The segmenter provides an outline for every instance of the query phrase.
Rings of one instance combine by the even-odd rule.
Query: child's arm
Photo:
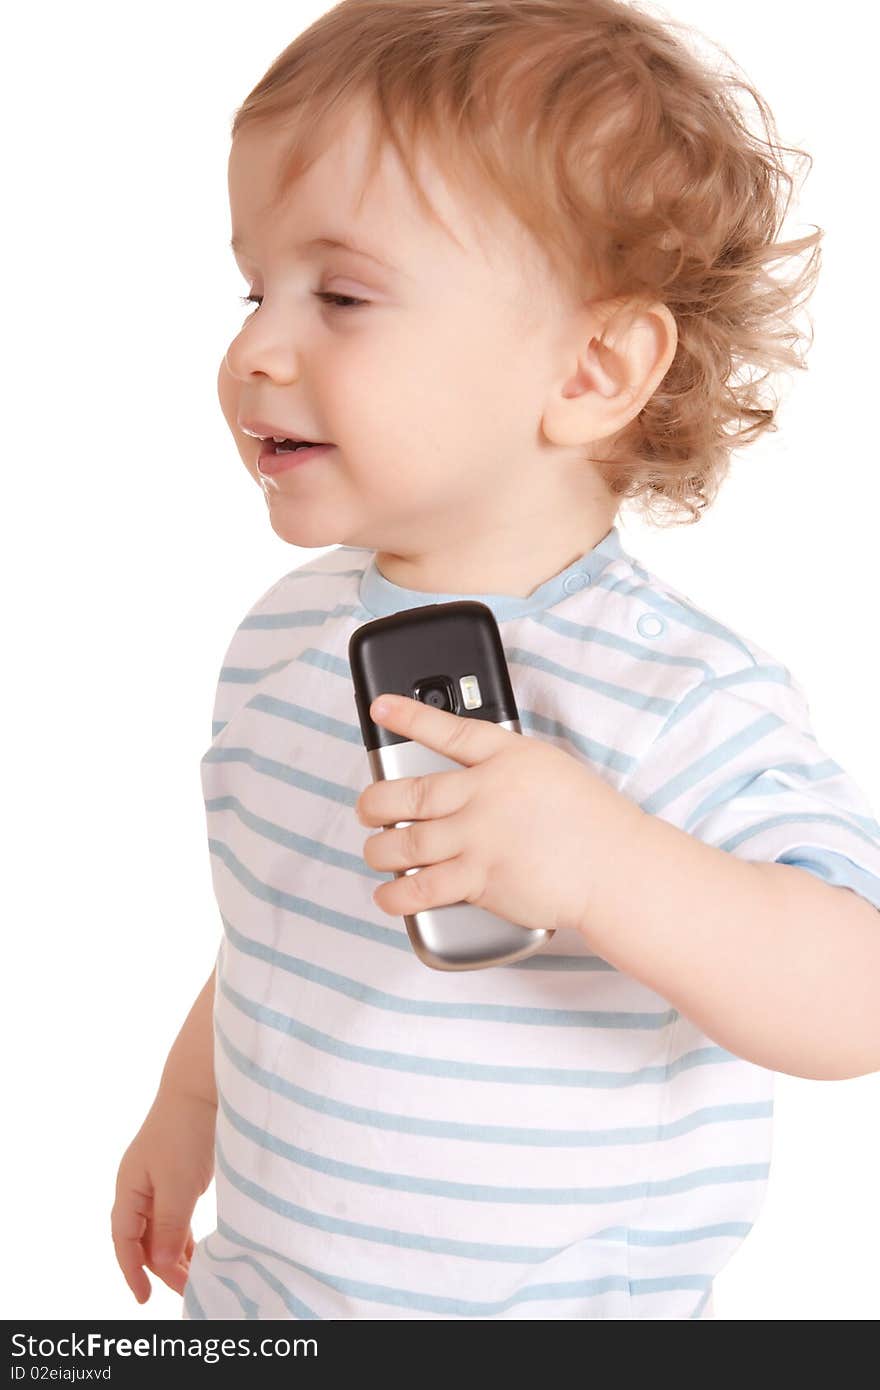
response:
[[[364,825],[387,827],[364,843],[365,863],[379,871],[409,870],[377,888],[372,899],[387,913],[401,915],[464,900],[524,926],[576,929],[599,956],[660,994],[725,1049],[761,1066],[813,1079],[844,1079],[880,1070],[880,913],[854,890],[824,882],[810,871],[770,859],[745,860],[665,821],[549,741],[514,734],[487,720],[468,719],[400,695],[382,696],[388,712],[371,705],[372,719],[464,765],[458,770],[374,782],[360,795],[355,810]],[[804,758],[794,733],[776,716],[774,724],[784,735],[767,765],[816,759],[813,743]],[[691,727],[684,719],[677,727],[691,764],[699,751],[687,742]],[[837,803],[829,797],[817,819],[821,823]],[[668,765],[676,765],[672,744],[663,744]],[[876,843],[865,836],[873,858],[878,860]]]
[[[118,1171],[111,1227],[117,1261],[137,1301],[144,1304],[152,1291],[143,1266],[148,1267],[180,1295],[184,1290],[194,1246],[190,1220],[197,1199],[207,1188],[213,1176],[215,1126],[217,1101],[213,1067],[212,1011],[214,992],[213,970],[190,1010],[165,1063],[157,1094],[142,1126],[124,1154]]]
[[[213,971],[192,1006],[170,1051],[163,1070],[160,1087],[207,1101],[216,1107],[217,1098],[214,1074],[212,1013],[213,1009],[215,972]]]
[[[748,861],[703,842],[654,815],[645,813],[636,835],[629,820],[617,840],[607,872],[594,875],[581,932],[601,957],[654,989],[727,1050],[767,1068],[813,1079],[845,1079],[880,1070],[880,912],[854,891],[825,883],[809,871],[781,863]]]

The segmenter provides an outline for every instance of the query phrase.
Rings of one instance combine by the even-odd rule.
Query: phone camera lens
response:
[[[451,690],[447,681],[441,678],[436,678],[419,683],[415,691],[415,698],[428,705],[454,713],[454,705]]]

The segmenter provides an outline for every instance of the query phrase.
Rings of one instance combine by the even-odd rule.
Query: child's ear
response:
[[[593,304],[577,315],[570,339],[575,364],[564,364],[563,372],[552,386],[542,417],[543,432],[550,441],[561,445],[586,444],[609,437],[622,429],[642,408],[660,384],[675,355],[678,338],[676,323],[668,307],[659,302],[637,309],[632,306],[619,307],[621,301],[608,301],[604,309]]]

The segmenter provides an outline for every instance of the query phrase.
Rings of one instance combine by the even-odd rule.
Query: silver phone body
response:
[[[542,949],[554,934],[553,929],[532,929],[512,923],[470,903],[460,902],[405,915],[404,920],[413,949],[421,961],[431,968],[447,971],[471,970],[516,962]],[[401,778],[461,769],[461,764],[413,741],[400,741],[367,751],[373,780]],[[522,735],[519,720],[501,721],[500,726]],[[395,877],[418,872],[418,867],[395,872]],[[412,821],[399,821],[392,828],[409,825]]]

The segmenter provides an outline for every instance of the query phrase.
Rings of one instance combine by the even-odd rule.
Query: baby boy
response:
[[[777,147],[751,135],[735,104],[736,81],[707,70],[669,25],[617,0],[344,1],[285,49],[236,114],[228,172],[234,249],[255,307],[226,351],[217,382],[222,411],[277,536],[323,554],[283,575],[237,625],[219,675],[212,742],[201,762],[212,873],[223,928],[217,958],[168,1058],[154,1104],[120,1164],[112,1222],[117,1258],[137,1300],[150,1297],[145,1265],[183,1296],[184,1318],[711,1318],[713,1281],[756,1220],[768,1177],[773,1071],[831,1080],[880,1069],[880,831],[857,784],[815,744],[804,693],[781,662],[645,570],[624,548],[615,522],[623,500],[694,522],[715,497],[733,452],[773,426],[773,410],[741,369],[796,364],[780,343],[796,293],[816,274],[818,236],[776,243],[787,178]],[[498,622],[525,736],[401,696],[373,715],[389,729],[455,760],[457,771],[371,783],[346,658],[352,632],[375,617],[462,597],[486,603]],[[544,950],[508,966],[458,972],[430,971],[411,950],[403,915],[464,901],[553,936]],[[215,1175],[217,1228],[195,1244],[190,1214]],[[796,282],[769,277],[766,264],[813,252]]]

